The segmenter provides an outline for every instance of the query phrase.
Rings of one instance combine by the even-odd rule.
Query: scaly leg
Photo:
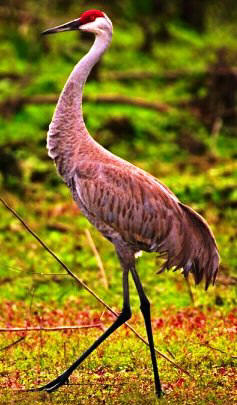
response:
[[[151,357],[153,367],[155,386],[156,394],[159,398],[162,394],[161,384],[160,382],[157,363],[155,351],[152,331],[150,311],[150,303],[148,299],[145,294],[144,290],[134,265],[132,268],[130,268],[139,296],[140,300],[140,308],[144,318],[147,334],[150,349]]]

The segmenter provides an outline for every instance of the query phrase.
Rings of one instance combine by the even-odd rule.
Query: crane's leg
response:
[[[135,282],[136,288],[138,292],[140,300],[140,308],[144,318],[147,334],[150,349],[151,357],[153,368],[154,375],[155,389],[157,395],[159,398],[162,394],[162,392],[161,385],[159,376],[157,363],[155,351],[152,331],[150,311],[150,303],[145,293],[139,277],[137,273],[134,265],[130,270],[131,270],[134,282]]]
[[[129,295],[128,274],[129,270],[128,266],[125,266],[125,263],[121,261],[121,257],[120,259],[123,269],[123,307],[122,311],[118,317],[112,325],[91,345],[73,364],[60,375],[55,379],[49,383],[41,387],[30,389],[27,391],[43,391],[52,392],[56,390],[61,386],[67,383],[69,377],[72,373],[92,352],[109,336],[118,328],[128,320],[131,316],[130,302]]]

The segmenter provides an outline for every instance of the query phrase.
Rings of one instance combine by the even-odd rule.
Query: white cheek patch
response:
[[[105,21],[105,18],[103,17],[97,17],[95,21],[85,24],[79,27],[80,30],[84,31],[95,32],[95,33],[101,30],[101,27],[102,29]]]

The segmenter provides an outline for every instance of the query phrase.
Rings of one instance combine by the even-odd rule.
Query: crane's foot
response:
[[[33,388],[26,391],[33,392],[46,391],[46,392],[50,393],[57,390],[60,386],[69,384],[69,380],[68,375],[67,373],[63,373],[55,379],[45,385],[40,387],[34,388]]]
[[[165,394],[165,392],[161,390],[157,390],[159,391],[156,391],[156,395],[158,398],[162,398]]]

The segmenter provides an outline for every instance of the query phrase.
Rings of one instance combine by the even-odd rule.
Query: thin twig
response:
[[[108,282],[103,263],[96,247],[93,239],[89,230],[90,229],[86,229],[85,232],[88,242],[96,258],[103,284],[104,284],[105,289],[108,289]]]
[[[120,71],[108,71],[100,72],[99,76],[99,80],[108,82],[113,80],[118,81],[136,80],[155,79],[164,81],[165,80],[169,80],[173,81],[183,79],[189,80],[187,79],[195,80],[201,78],[206,78],[216,76],[216,75],[225,77],[231,74],[233,76],[237,76],[237,68],[233,66],[220,69],[218,69],[218,72],[210,68],[205,70],[196,70],[194,71],[186,69],[167,70],[161,71],[140,71],[136,70]],[[5,71],[0,73],[0,79],[9,79],[14,81],[19,80],[23,80],[27,77],[14,72]],[[0,17],[5,16],[5,11],[2,15],[4,7],[0,7]],[[17,10],[15,17],[19,17],[19,10]],[[12,17],[12,12],[8,15]],[[28,21],[30,16],[27,16]]]
[[[214,347],[213,346],[208,344],[209,343],[202,342],[204,343],[200,342],[196,342],[190,341],[192,344],[204,346],[212,350],[217,351],[224,354],[228,354],[227,352],[221,349]],[[236,358],[236,356],[232,356],[231,354],[231,358]]]
[[[104,382],[104,383],[100,381],[100,386],[112,387],[114,388],[124,386],[129,384],[129,382],[117,383],[116,384],[112,383]],[[71,383],[67,382],[64,386],[94,386],[98,387],[98,382],[92,383]],[[30,392],[29,389],[25,389],[23,388],[17,389],[11,388],[11,391],[14,392]],[[9,387],[4,386],[0,386],[1,390],[3,389],[7,389]],[[50,396],[49,399],[51,398]]]
[[[49,273],[33,272],[28,272],[27,274],[35,275],[46,276],[61,276],[66,277],[70,276],[69,274],[61,273]]]
[[[73,330],[82,329],[97,328],[101,328],[101,324],[94,324],[92,325],[78,325],[66,326],[46,327],[37,326],[33,327],[25,327],[5,328],[0,328],[0,333],[3,332],[17,332],[40,331],[44,331],[48,332],[66,330]]]
[[[98,301],[104,306],[114,315],[118,317],[119,315],[95,293],[80,279],[76,276],[60,258],[46,245],[44,241],[39,238],[39,237],[16,212],[15,210],[8,205],[4,199],[0,197],[0,200],[5,207],[20,221],[25,228],[39,243],[43,247],[66,271],[76,282],[82,286]],[[186,370],[181,367],[167,356],[155,348],[156,352],[162,357],[169,362],[175,367],[190,377],[195,380],[193,376]],[[144,343],[149,347],[149,343],[131,326],[126,322],[126,326]]]
[[[20,75],[14,72],[1,72],[0,75],[0,80],[8,79],[13,81],[17,81],[23,77],[23,76]]]
[[[166,347],[166,350],[173,359],[175,359],[175,357],[171,351]]]
[[[140,97],[132,98],[128,96],[113,94],[106,94],[102,95],[84,95],[84,102],[98,103],[97,102],[103,103],[132,105],[138,107],[154,110],[160,112],[167,112],[171,110],[172,106],[167,104],[154,101],[148,101]],[[14,99],[10,98],[0,103],[1,110],[6,112],[11,113],[23,107],[24,105],[31,104],[39,105],[44,104],[55,104],[58,99],[58,95],[47,95],[23,96],[19,96]]]
[[[161,103],[156,101],[148,101],[140,97],[134,97],[132,98],[128,96],[123,95],[109,94],[104,94],[106,95],[94,96],[84,96],[84,100],[89,102],[93,102],[97,103],[98,102],[105,103],[124,104],[131,105],[143,108],[145,108],[161,112],[167,112],[171,110],[172,106],[165,103]]]
[[[223,77],[231,75],[233,76],[237,76],[237,68],[233,66],[225,68],[219,69],[218,68],[218,72],[210,68],[206,70],[191,71],[191,70],[184,69],[161,71],[151,72],[153,71],[133,71],[135,70],[127,71],[108,71],[100,73],[100,80],[106,81],[117,80],[121,81],[124,80],[141,80],[148,79],[169,80],[175,81],[173,80],[187,79],[185,80],[192,79],[190,80],[202,78],[204,79],[218,75]]]
[[[4,351],[7,350],[12,347],[19,343],[23,340],[25,339],[24,335],[23,337],[21,337],[15,341],[8,345],[4,347],[0,348],[0,351]]]

